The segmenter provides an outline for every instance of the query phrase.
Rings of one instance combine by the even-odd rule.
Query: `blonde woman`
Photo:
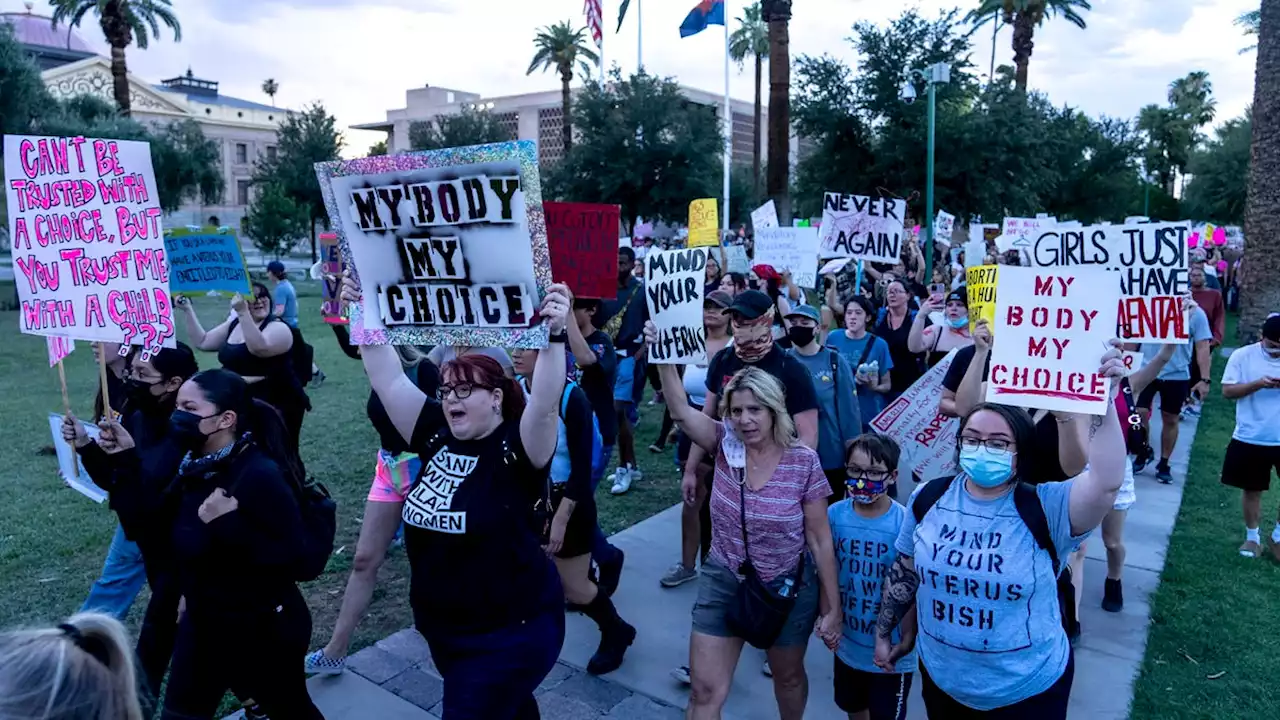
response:
[[[27,720],[35,717],[53,720],[143,720],[131,644],[123,626],[110,616],[92,613],[77,614],[55,628],[11,632],[0,635],[0,720]]]
[[[767,649],[781,719],[800,720],[807,702],[808,682],[803,663],[810,633],[817,632],[833,649],[841,637],[843,623],[826,499],[831,492],[816,451],[798,443],[781,383],[758,368],[745,368],[728,380],[720,401],[720,422],[689,406],[681,379],[673,365],[660,365],[661,381],[673,418],[696,445],[717,455],[710,502],[713,531],[710,557],[699,574],[699,595],[694,607],[690,654],[692,689],[688,717],[694,720],[720,717],[745,640],[741,629],[729,617],[740,585],[754,578],[795,602],[783,626]],[[647,343],[656,341],[656,327],[649,321],[645,331]]]

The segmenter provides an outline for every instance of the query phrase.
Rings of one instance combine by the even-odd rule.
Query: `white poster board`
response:
[[[779,225],[775,204],[773,200],[769,200],[751,213],[752,228],[755,233],[759,233],[761,230],[775,228]]]
[[[741,245],[728,245],[723,247],[725,253],[727,268],[723,268],[725,272],[738,273],[747,274],[750,270],[750,259],[747,254],[745,246]]]
[[[839,272],[852,261],[852,258],[838,258],[829,261],[822,266],[819,271],[819,275],[833,275]]]
[[[818,253],[818,229],[810,227],[800,228],[773,228],[757,232],[755,237],[754,258],[756,264],[769,265],[779,272],[790,271],[795,284],[803,288],[812,288],[816,284]]]
[[[934,235],[935,243],[950,248],[954,231],[955,216],[943,210],[939,210],[934,225]]]
[[[176,346],[160,207],[149,143],[95,138],[5,135],[4,140],[4,174],[14,274],[19,304],[19,328],[22,333],[143,346],[145,354]]]
[[[870,422],[872,429],[893,438],[899,444],[902,454],[899,465],[900,477],[913,472],[924,480],[954,475],[956,471],[955,456],[955,441],[960,419],[941,414],[938,410],[944,377],[959,350],[952,350],[948,354]]]
[[[705,247],[649,253],[645,260],[646,268],[645,294],[650,318],[658,329],[658,341],[649,346],[648,361],[657,364],[702,364],[706,362],[706,346],[703,310],[706,260],[708,251]]]
[[[989,402],[1053,411],[1098,415],[1106,414],[1110,381],[1098,372],[1114,333],[1120,290],[1113,273],[1099,268],[1074,268],[1051,270],[1001,265],[997,278],[996,311],[993,348],[986,398]]]
[[[1190,292],[1188,239],[1190,223],[1143,223],[1128,225],[1093,226],[1077,229],[1052,228],[1037,237],[1028,251],[1033,267],[1053,269],[1099,267],[1110,271],[1118,278],[1121,300],[1118,304],[1119,329],[1115,331],[1125,341],[1179,344],[1187,342],[1189,337],[1188,320],[1182,297]]]
[[[1054,227],[1058,221],[1053,217],[1045,216],[1033,218],[1023,218],[1009,217],[1004,219],[1001,236],[997,241],[997,245],[1000,252],[1007,252],[1012,249],[1023,250],[1029,250],[1037,237],[1043,232]]]
[[[824,197],[819,253],[823,257],[850,257],[870,262],[895,264],[899,261],[903,239],[906,202],[900,199],[878,198],[827,192]]]
[[[57,457],[60,477],[68,486],[98,503],[103,503],[109,494],[94,484],[71,446],[62,437],[62,416],[54,413],[49,413],[49,422],[53,444]],[[96,425],[84,423],[85,431],[91,439],[97,440],[100,431]]]

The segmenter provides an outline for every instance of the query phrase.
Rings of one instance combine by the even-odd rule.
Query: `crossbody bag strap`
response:
[[[740,493],[740,509],[741,525],[744,547],[744,561],[750,564],[749,547],[747,532],[745,509],[745,485],[746,481],[745,472],[745,468],[739,469]]]
[[[831,376],[832,377],[834,401],[833,405],[835,417],[837,432],[840,432],[841,428],[839,409],[840,403],[839,396],[840,386],[838,381],[839,357],[839,353],[828,347]]]

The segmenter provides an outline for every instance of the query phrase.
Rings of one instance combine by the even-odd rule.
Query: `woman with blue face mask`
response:
[[[957,439],[959,476],[931,481],[916,490],[895,546],[899,554],[887,574],[877,630],[877,659],[887,659],[895,652],[893,630],[918,606],[920,672],[923,697],[930,717],[1065,720],[1073,675],[1073,653],[1059,613],[1058,578],[1063,563],[1112,508],[1125,475],[1126,446],[1114,402],[1108,399],[1106,415],[1091,418],[1087,453],[1089,466],[1080,476],[1061,482],[1041,482],[1032,472],[1036,433],[1029,414],[1020,408],[991,404],[978,405],[962,419]],[[1113,394],[1125,371],[1115,347],[1105,355],[1099,373],[1110,380]]]
[[[932,294],[922,305],[913,322],[908,339],[908,349],[914,353],[925,353],[925,367],[931,367],[945,357],[950,350],[970,346],[974,343],[970,330],[967,302],[967,290],[963,286],[945,295],[939,293]],[[929,316],[942,311],[942,322],[925,327]],[[943,286],[935,286],[935,291]]]

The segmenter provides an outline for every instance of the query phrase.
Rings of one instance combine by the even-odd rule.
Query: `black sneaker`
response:
[[[1108,578],[1105,582],[1104,595],[1101,606],[1106,612],[1117,613],[1122,611],[1124,604],[1121,580]]]
[[[615,554],[613,558],[607,561],[598,563],[599,569],[597,584],[600,590],[605,593],[605,597],[611,597],[616,591],[620,582],[620,578],[625,560],[625,554],[622,550],[614,547]]]
[[[1134,464],[1134,474],[1140,473],[1155,457],[1153,448],[1149,445],[1144,445],[1142,449],[1135,455]]]
[[[1067,632],[1070,645],[1073,647],[1076,645],[1082,634],[1082,627],[1079,621],[1074,621],[1071,625]]]
[[[601,675],[610,673],[616,670],[621,666],[627,649],[634,643],[637,633],[636,629],[619,618],[607,631],[602,631],[599,648],[589,661],[586,668],[588,673],[594,675]]]
[[[1156,466],[1156,477],[1159,482],[1163,484],[1172,484],[1173,480],[1170,467],[1167,462],[1162,459]]]

